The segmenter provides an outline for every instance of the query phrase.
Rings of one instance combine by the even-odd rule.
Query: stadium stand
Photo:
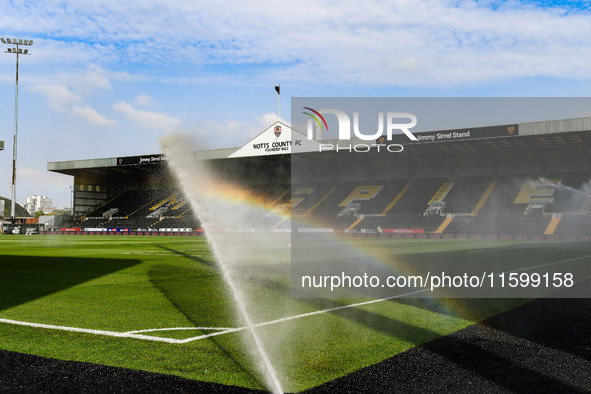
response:
[[[468,234],[491,234],[510,235],[515,234],[536,235],[543,234],[552,218],[545,215],[534,216],[536,215],[518,215],[511,213],[505,213],[495,212],[474,216],[456,216],[447,227],[444,233]]]
[[[242,148],[207,152],[217,172],[250,191],[249,200],[281,214],[263,225],[268,229],[288,229],[292,222],[288,216],[318,223],[335,231],[352,234],[406,231],[452,237],[476,235],[544,237],[591,236],[591,164],[587,158],[591,146],[591,118],[543,121],[498,128],[511,133],[478,139],[476,128],[473,139],[460,142],[412,143],[400,154],[370,152],[366,155],[351,155],[348,151],[313,154],[315,161],[305,162],[303,174],[294,180],[291,154],[268,156],[256,154],[233,158]],[[200,228],[199,222],[159,156],[104,159],[107,164],[73,163],[51,163],[52,170],[74,176],[77,220],[71,224],[74,228],[115,227],[138,229],[179,228]]]
[[[183,227],[198,228],[199,223],[188,206],[188,202],[184,199],[179,191],[161,190],[142,191],[138,190],[131,190],[118,195],[97,207],[92,209],[79,220],[72,223],[70,227],[91,228],[99,228],[104,227],[108,228],[143,229],[149,229],[155,227],[168,227],[179,228]]]
[[[414,215],[410,216],[399,215],[395,216],[377,216],[365,217],[362,224],[366,230],[375,230],[379,227],[383,231],[387,229],[417,229],[424,230],[424,232],[435,232],[437,229],[446,218],[438,215],[428,216],[416,216]]]
[[[189,228],[196,229],[200,227],[200,224],[198,220],[194,215],[191,209],[189,208],[182,212],[177,216],[171,217],[165,217],[158,221],[145,227],[149,228]]]
[[[545,231],[544,230],[544,235],[554,235],[556,231],[556,229],[562,217],[560,216],[553,216],[548,224]]]
[[[489,178],[483,177],[466,177],[464,178],[453,179],[454,185],[444,199],[445,203],[445,213],[470,213],[474,211],[481,197],[482,197],[491,181]]]
[[[379,214],[381,215],[386,209],[395,196],[399,194],[406,184],[406,182],[389,182],[384,185],[382,190],[372,199],[361,205],[361,207],[358,213],[361,214],[370,214],[372,215]]]
[[[260,185],[252,188],[251,197],[270,208],[295,217],[313,216],[320,222],[339,231],[354,232],[375,232],[395,230],[413,230],[439,234],[483,234],[568,235],[584,233],[591,234],[591,197],[579,190],[591,177],[591,173],[555,175],[551,177],[505,177],[497,179],[479,176],[384,181],[379,184],[360,185],[355,182],[307,184],[293,187],[293,194],[289,185],[275,187]],[[200,228],[200,224],[180,190],[131,190],[119,194],[93,209],[71,225],[75,227],[88,228],[158,229],[163,228]],[[291,223],[285,218],[266,225],[272,228],[286,228]],[[540,210],[532,209],[532,203],[540,203]],[[439,210],[429,209],[438,204]]]
[[[555,230],[554,234],[558,235],[567,236],[576,236],[582,234],[591,234],[591,214],[570,214],[562,216],[562,217]]]
[[[312,214],[318,206],[319,206],[336,191],[336,186],[331,186],[326,190],[320,194],[316,194],[317,198],[318,197],[316,201],[312,198],[315,196],[310,196],[313,197],[307,200],[309,201],[315,201],[311,206],[301,206],[302,212],[302,216],[308,216]],[[319,187],[317,193],[320,193],[321,188]]]
[[[340,203],[339,202],[339,207],[348,207],[351,203],[361,201],[368,201],[373,199],[380,192],[384,185],[368,185],[366,186],[356,186],[354,190]]]
[[[584,202],[591,199],[581,193],[574,193],[568,190],[569,186],[561,183],[561,177],[538,179],[523,179],[511,177],[495,180],[488,177],[459,177],[452,180],[440,178],[424,179],[413,181],[397,180],[378,185],[359,185],[351,182],[337,185],[331,183],[296,186],[291,196],[288,185],[279,188],[263,187],[253,188],[251,193],[258,200],[284,213],[291,211],[294,216],[303,216],[312,214],[328,226],[332,226],[338,231],[375,231],[386,229],[420,229],[427,233],[460,234],[480,234],[489,233],[565,235],[582,231],[591,233],[590,215],[580,215]],[[173,190],[140,191],[132,190],[117,195],[84,215],[71,226],[89,228],[103,227],[112,228],[145,229],[170,228],[199,228],[200,224],[181,192]],[[570,214],[566,216],[550,216],[534,212],[527,213],[528,204],[536,200],[536,196],[543,199],[549,213]],[[582,183],[589,174],[579,174],[564,180],[571,184]],[[433,203],[441,203],[441,211],[427,211]],[[285,219],[272,224],[273,228],[285,224]]]
[[[580,213],[582,214],[591,212],[591,196],[587,194],[591,189],[589,183],[591,179],[591,173],[584,172],[582,173],[575,173],[555,175],[562,181],[555,185],[554,199],[548,208],[548,212],[575,213]]]
[[[429,201],[432,199],[443,182],[439,179],[419,179],[412,182],[408,190],[399,200],[395,205],[391,207],[387,214],[388,215],[404,214],[411,215],[422,215],[429,206]]]
[[[314,216],[325,218],[338,217],[340,212],[344,209],[339,205],[350,196],[358,185],[351,183],[342,183],[334,186],[334,190],[329,190],[313,207]]]
[[[409,185],[405,185],[396,195],[392,200],[384,209],[381,213],[381,216],[385,216],[398,202],[404,195],[408,190],[410,186]]]
[[[498,180],[494,188],[482,206],[478,211],[478,215],[493,215],[497,213],[507,213],[522,214],[525,209],[525,203],[521,203],[515,202],[517,195],[522,188],[525,179],[509,177]]]

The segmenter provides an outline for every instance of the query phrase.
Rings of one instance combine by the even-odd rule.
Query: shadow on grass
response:
[[[0,260],[0,310],[4,310],[66,289],[138,264],[140,261],[125,259],[112,259],[65,257],[20,256],[12,255],[1,255]]]
[[[210,268],[217,269],[215,262],[211,259],[207,259],[199,256],[195,256],[181,251],[179,251],[163,245],[153,245],[155,246],[177,255],[184,258],[188,259],[201,264]]]
[[[447,360],[452,370],[462,369],[473,374],[497,387],[520,391],[531,388],[535,391],[542,391],[546,388],[552,387],[552,392],[578,392],[580,386],[546,374],[543,366],[530,368],[520,355],[516,357],[511,353],[513,348],[508,346],[505,354],[497,354],[494,336],[481,338],[452,334],[443,336],[427,327],[414,325],[390,316],[385,316],[355,307],[331,310],[329,313],[386,334],[393,338],[400,339],[429,350],[433,356]],[[538,300],[536,309],[526,304],[486,322],[505,322],[496,325],[505,335],[502,341],[518,336],[545,346],[551,345],[548,336],[544,334],[548,311],[544,306],[552,300]],[[329,383],[320,387],[319,392],[336,392],[346,389],[351,391],[368,392],[368,387],[380,388],[385,391],[396,390],[397,386],[362,380],[358,387],[345,377],[343,382],[335,385]],[[554,347],[559,350],[578,354],[563,343],[556,347],[558,340],[555,336],[559,331],[578,332],[575,337],[583,342],[587,331],[574,328],[567,330],[554,320],[552,327],[561,326],[549,336],[554,338]],[[337,300],[304,298],[298,300],[318,309],[340,308],[347,305]],[[283,294],[289,293],[289,288],[276,282],[251,277],[247,279],[261,286]],[[467,300],[474,308],[480,304],[485,308],[489,308],[498,300],[484,299]],[[536,317],[536,327],[531,325],[532,308]],[[583,354],[579,351],[579,357],[589,356],[589,351]],[[529,311],[521,317],[520,312],[525,309]],[[482,346],[484,341],[488,342],[486,346]],[[527,340],[522,346],[527,347]],[[543,341],[540,335],[547,338]],[[507,305],[505,311],[511,308]],[[563,342],[574,343],[570,340]]]
[[[194,267],[189,268],[169,265],[158,265],[149,270],[149,279],[152,285],[182,314],[196,327],[227,327],[233,325],[229,322],[236,322],[235,309],[231,296],[227,291],[221,274],[215,267],[214,262],[164,247],[163,248],[185,258],[200,263]],[[217,348],[243,372],[246,378],[263,388],[265,384],[257,374],[252,361],[248,359],[248,355],[240,341],[214,337],[206,339],[214,344]],[[203,331],[203,335],[212,331]]]
[[[489,336],[486,332],[475,337],[471,335],[451,335],[442,337],[439,333],[426,326],[418,326],[392,316],[386,316],[372,312],[362,308],[345,308],[332,310],[329,313],[397,339],[417,345],[429,352],[428,360],[444,360],[451,377],[454,371],[462,371],[481,381],[490,382],[490,387],[521,391],[532,387],[535,391],[550,388],[554,391],[564,391],[577,392],[581,386],[546,372],[544,364],[530,366],[510,343],[507,347],[505,341],[517,341],[519,337],[527,339],[521,346],[528,348],[528,341],[576,354],[576,349],[570,349],[563,343],[552,342],[544,332],[547,321],[539,311],[537,327],[533,327],[528,316],[521,316],[521,312],[529,306],[522,306],[512,313],[501,314],[498,318],[487,321],[491,326],[497,325],[498,335]],[[346,377],[338,385],[328,384],[320,388],[319,392],[328,392],[359,388],[361,392],[369,387],[389,389],[396,389],[395,385],[381,385],[354,373],[359,380],[359,387]],[[253,273],[250,275],[246,274],[240,278],[282,296],[289,296],[291,289],[286,285],[276,281],[267,279]],[[495,305],[497,300],[465,300],[467,310],[477,310],[483,308],[493,315],[516,306],[502,302],[503,306]],[[339,300],[303,298],[298,301],[318,309],[340,308],[347,305]],[[446,315],[458,315],[460,311],[426,305],[414,300],[397,300],[391,301],[414,306]],[[178,303],[182,296],[168,296],[175,299],[180,310],[188,311],[189,319],[198,324],[203,318],[194,320],[196,316],[201,316],[193,305]],[[410,256],[414,263],[422,262],[429,254],[423,256]],[[452,259],[461,255],[457,252],[443,254]],[[211,266],[190,256],[184,256],[201,263],[201,268]],[[498,324],[505,319],[511,320],[512,324]],[[221,344],[215,343],[231,357],[231,351],[224,350]],[[469,328],[461,333],[471,333],[474,328]],[[580,351],[578,355],[584,357],[589,355]],[[584,341],[582,335],[575,335],[578,339]],[[504,352],[497,351],[502,344]],[[246,373],[249,368],[242,365]],[[435,380],[441,378],[434,374]],[[188,273],[180,274],[189,277]],[[197,303],[193,297],[192,302]]]
[[[591,324],[591,299],[539,299],[446,336],[437,339],[381,362],[309,390],[308,393],[334,393],[344,389],[354,392],[367,392],[369,387],[378,392],[438,392],[444,390],[450,392],[516,392],[581,393],[591,391],[590,369],[591,353],[588,346],[588,335]]]

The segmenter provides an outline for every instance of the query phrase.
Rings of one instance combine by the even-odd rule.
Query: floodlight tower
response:
[[[15,218],[16,183],[16,171],[17,149],[18,114],[18,79],[19,55],[29,55],[29,50],[19,48],[20,45],[29,46],[33,45],[33,40],[29,40],[4,38],[0,38],[3,44],[14,45],[6,50],[5,53],[16,54],[16,77],[15,100],[14,127],[13,156],[13,164],[11,190],[11,220],[14,224]]]

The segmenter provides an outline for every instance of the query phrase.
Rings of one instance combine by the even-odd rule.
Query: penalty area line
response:
[[[0,318],[0,323],[72,332],[84,333],[105,336],[123,338],[129,338],[175,344],[181,344],[225,334],[248,330],[250,327],[244,326],[235,328],[221,327],[180,327],[149,329],[121,332],[54,325],[13,320],[4,318]],[[424,292],[429,291],[427,287],[412,292],[379,299],[375,299],[367,301],[339,306],[325,309],[281,318],[269,321],[254,324],[252,328],[257,328],[312,316],[360,306],[368,305]],[[178,339],[146,335],[140,333],[144,333],[162,331],[172,331],[175,330],[217,330],[214,332],[184,339]],[[591,257],[591,254],[577,257],[506,271],[504,273],[523,271],[536,268],[575,261]]]
[[[361,306],[377,303],[393,299],[424,292],[429,290],[427,287],[419,290],[407,293],[379,299],[375,299],[352,304],[349,304],[331,308],[285,317],[265,322],[254,324],[252,328],[257,328],[261,327],[285,322],[297,319],[328,313],[344,309]],[[215,336],[238,331],[248,330],[248,327],[244,326],[235,329],[207,334],[182,340],[182,343],[186,343]]]
[[[121,332],[54,325],[21,321],[9,319],[0,318],[0,323],[38,328],[57,330],[90,334],[113,337],[124,338],[130,338],[144,340],[177,344],[183,344],[220,335],[248,330],[250,327],[244,326],[235,328],[205,327],[183,327],[152,329],[133,331]],[[265,322],[254,324],[252,328],[256,328],[281,323],[293,320],[321,314],[333,312],[339,310],[377,303],[426,291],[429,289],[422,289],[412,292],[380,299],[377,299],[320,310],[281,318]],[[143,332],[168,331],[177,330],[191,330],[194,329],[221,330],[214,332],[184,339],[178,339],[146,335],[139,334]]]
[[[586,255],[567,259],[563,260],[546,263],[541,264],[533,266],[515,269],[514,270],[506,271],[506,273],[516,272],[528,270],[552,265],[561,264],[573,261],[589,258],[591,257],[591,253],[590,255]]]
[[[209,330],[220,331],[233,330],[236,328],[224,327],[175,327],[171,328],[167,328],[145,329],[141,330],[129,331],[125,332],[125,334],[132,334],[152,332],[163,331],[198,330]]]
[[[182,343],[182,340],[153,336],[124,332],[120,332],[72,327],[37,323],[20,321],[8,319],[0,318],[0,323],[32,327],[65,331],[91,334],[105,336],[124,338],[132,338],[153,341],[171,343]]]

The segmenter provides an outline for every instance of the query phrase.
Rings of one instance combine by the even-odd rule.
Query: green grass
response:
[[[135,330],[174,327],[237,327],[233,304],[204,238],[184,237],[68,236],[18,236],[0,235],[0,318],[47,324],[123,332]],[[514,299],[456,300],[399,299],[350,308],[261,327],[260,332],[287,391],[300,391],[334,379],[526,302]],[[81,361],[175,375],[186,378],[254,388],[265,387],[243,343],[245,332],[225,334],[182,344],[175,344],[20,326],[0,323],[0,348],[8,350],[67,360]],[[361,300],[317,299],[294,299],[290,297],[289,268],[283,262],[266,267],[257,265],[243,267],[242,283],[245,290],[257,303],[249,305],[255,312],[255,321],[261,322],[358,302]],[[388,240],[355,240],[379,255],[430,256],[446,253],[465,256],[465,251],[492,248],[484,254],[494,259],[531,258],[532,248],[514,249],[516,242]],[[586,244],[563,246],[557,244],[542,253],[548,261],[591,253]],[[152,332],[157,336],[182,339],[212,332],[208,330]]]

